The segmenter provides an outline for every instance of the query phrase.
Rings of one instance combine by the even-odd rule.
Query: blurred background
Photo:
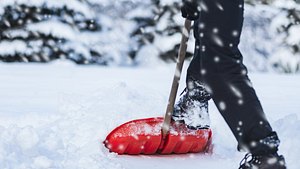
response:
[[[77,64],[84,65],[115,66],[152,66],[174,62],[180,41],[180,32],[183,22],[180,11],[180,0],[0,0],[0,62],[10,63],[15,62],[31,62],[46,63],[58,60],[68,60]],[[246,0],[244,27],[240,47],[244,57],[244,61],[250,71],[255,72],[300,73],[300,0]],[[193,48],[193,39],[191,39],[188,51],[188,60],[192,56]]]

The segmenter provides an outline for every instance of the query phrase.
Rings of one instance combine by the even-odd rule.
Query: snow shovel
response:
[[[211,129],[206,129],[192,130],[187,128],[185,124],[178,124],[171,121],[172,114],[177,93],[184,60],[186,54],[187,44],[191,26],[191,21],[185,19],[185,29],[183,30],[181,42],[179,50],[177,64],[167,107],[165,117],[150,118],[134,120],[121,125],[115,129],[108,135],[103,143],[111,151],[120,154],[138,155],[139,154],[174,154],[197,153],[206,151],[211,143],[212,134]]]

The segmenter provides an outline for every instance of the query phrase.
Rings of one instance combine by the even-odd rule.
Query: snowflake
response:
[[[123,144],[120,144],[118,147],[119,150],[123,150],[125,148]]]
[[[219,104],[219,108],[224,111],[226,109],[226,105],[225,102],[221,101]]]
[[[224,11],[224,10],[223,6],[219,3],[216,3],[217,7],[222,11]]]
[[[217,56],[215,56],[214,59],[215,62],[219,62],[220,60],[221,59]]]
[[[204,23],[200,23],[199,26],[200,29],[202,29],[206,26],[205,25]]]
[[[232,32],[232,34],[235,38],[236,37],[239,35],[239,32],[235,30]]]
[[[241,105],[245,102],[241,99],[239,99],[238,102],[239,105]]]
[[[218,33],[219,31],[219,29],[218,28],[214,28],[213,31],[213,33]]]

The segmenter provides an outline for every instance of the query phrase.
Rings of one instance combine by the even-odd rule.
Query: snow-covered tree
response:
[[[298,45],[288,43],[291,37],[294,41],[297,36],[295,30],[291,29],[294,32],[282,31],[282,24],[288,24],[296,25],[297,14],[295,7],[297,6],[294,0],[288,3],[291,9],[287,10],[283,10],[283,5],[277,2],[285,3],[283,1],[277,0],[247,0],[246,3],[245,19],[243,32],[241,46],[245,59],[245,63],[251,71],[274,71],[287,73],[298,72],[300,63],[299,58]],[[134,20],[137,24],[131,38],[133,43],[130,55],[136,63],[141,63],[158,57],[164,60],[175,60],[179,45],[180,33],[182,26],[183,20],[180,15],[180,0],[171,1],[167,0],[151,0],[139,4],[138,7],[126,14],[127,18]],[[188,57],[192,55],[194,44],[193,38],[191,38],[188,51]],[[280,22],[275,22],[277,18]],[[290,17],[292,13],[293,17]]]
[[[101,26],[95,15],[86,2],[78,0],[55,0],[51,1],[43,0],[1,0],[0,11],[0,35],[1,39],[0,46],[0,60],[7,62],[47,62],[55,59],[62,58],[69,59],[77,63],[82,64],[91,63],[106,64],[110,61],[101,55],[101,51],[96,49],[95,45],[97,41],[96,38],[91,38],[101,32]]]
[[[299,38],[300,30],[300,6],[299,1],[293,0],[287,0],[285,1],[275,0],[272,5],[279,9],[280,11],[276,17],[272,19],[272,27],[273,31],[277,33],[276,40],[282,45],[276,50],[276,54],[270,60],[275,67],[281,72],[290,73],[300,72],[300,36]]]
[[[181,34],[181,31],[183,27],[184,20],[181,16],[180,8],[181,0],[170,1],[166,0],[151,0],[139,7],[132,11],[127,15],[129,19],[134,20],[137,24],[134,30],[131,35],[131,38],[135,40],[134,46],[131,51],[131,55],[137,63],[144,62],[154,57],[158,57],[166,61],[173,60],[175,61],[179,47]],[[189,46],[187,56],[188,58],[192,55],[194,43],[191,35],[191,39],[189,42]]]
[[[293,0],[288,0],[284,1],[280,0],[266,0],[262,1],[254,0],[247,0],[246,2],[251,5],[246,5],[244,28],[242,38],[242,43],[241,47],[244,52],[245,57],[245,61],[251,70],[260,71],[274,71],[282,73],[293,73],[300,72],[300,39],[298,35],[300,31],[299,23],[300,19],[300,8],[299,1]]]

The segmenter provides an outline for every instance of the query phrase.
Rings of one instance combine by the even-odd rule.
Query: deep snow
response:
[[[158,169],[165,168],[180,169],[184,168],[193,169],[203,168],[208,169],[231,169],[238,168],[238,164],[244,154],[236,151],[236,141],[211,101],[210,103],[210,114],[213,132],[213,138],[214,149],[212,154],[196,154],[161,156],[119,156],[109,152],[101,143],[109,132],[118,125],[132,119],[159,116],[164,114],[174,69],[174,65],[169,65],[143,68],[76,66],[68,62],[57,62],[46,65],[34,64],[6,64],[0,63],[0,169],[124,169]],[[249,74],[252,80],[273,128],[278,131],[281,141],[280,153],[285,155],[289,169],[299,169],[298,159],[300,155],[300,121],[298,117],[300,113],[299,95],[300,91],[300,75],[259,74]],[[184,88],[184,76],[181,83],[180,90]]]

